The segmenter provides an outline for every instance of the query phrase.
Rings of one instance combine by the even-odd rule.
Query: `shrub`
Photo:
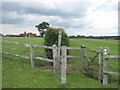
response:
[[[44,42],[45,45],[48,46],[52,46],[54,44],[58,45],[58,38],[59,30],[63,31],[62,32],[62,38],[61,45],[64,46],[68,46],[69,44],[69,40],[67,35],[64,30],[65,29],[59,28],[53,28],[49,27],[45,33]],[[46,49],[46,57],[50,59],[52,59],[52,50],[50,49]]]

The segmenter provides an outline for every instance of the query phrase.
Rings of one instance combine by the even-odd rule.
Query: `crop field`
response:
[[[62,85],[61,83],[60,85],[60,80],[59,75],[53,74],[52,69],[52,65],[51,67],[49,63],[46,64],[45,62],[41,61],[35,60],[35,68],[31,68],[30,65],[30,60],[9,55],[2,54],[2,87],[5,88],[117,88],[118,86],[118,80],[117,82],[118,76],[114,75],[110,75],[111,79],[111,83],[107,85],[103,85],[102,83],[97,80],[93,78],[91,78],[85,75],[80,72],[77,71],[81,69],[81,58],[68,59],[68,64],[76,64],[80,65],[79,67],[71,67],[67,68],[67,83]],[[100,50],[100,47],[109,47],[110,51],[110,55],[114,55],[118,56],[118,44],[119,44],[117,40],[105,40],[87,39],[69,39],[69,45],[72,46],[80,47],[81,45],[85,45],[87,49],[96,50]],[[1,49],[6,52],[9,52],[22,55],[30,56],[29,47],[22,46],[13,44],[2,43],[2,47]],[[38,45],[44,45],[44,39],[42,38],[38,38],[18,37],[3,37],[2,40],[9,41],[25,43],[30,43]],[[45,54],[45,50],[42,48],[35,47],[33,48],[34,52],[34,56],[37,56],[46,57]],[[110,66],[110,71],[118,72],[118,60],[110,60],[110,63],[109,68]],[[81,51],[79,50],[69,50],[69,55],[81,55]],[[87,55],[94,56],[94,53],[86,53],[89,54]]]

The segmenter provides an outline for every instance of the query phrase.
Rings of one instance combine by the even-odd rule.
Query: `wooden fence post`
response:
[[[57,65],[58,68],[57,73],[60,74],[61,74],[61,45],[62,39],[61,41],[62,37],[62,31],[60,29],[58,36],[58,50],[57,54],[58,62],[57,60],[58,66]]]
[[[61,72],[61,47],[59,45],[57,48],[57,63],[56,61],[57,65],[57,74],[60,74]]]
[[[61,84],[65,84],[66,82],[66,73],[67,61],[67,51],[66,46],[62,46],[62,54],[61,59],[62,57],[61,62]]]
[[[83,45],[81,46],[82,52],[82,69],[84,74],[85,70],[85,64],[86,60],[85,62],[86,59],[85,55],[84,51],[85,53],[85,48],[87,48]]]
[[[98,77],[98,81],[101,81],[102,79],[102,53],[99,53],[99,66]],[[101,46],[100,51],[102,51],[102,47]]]
[[[33,55],[33,48],[31,42],[30,45],[30,53],[31,63],[31,67],[34,68],[34,64]]]
[[[103,65],[103,84],[108,84],[108,72],[107,74],[108,70],[108,64],[109,66],[108,58],[105,57],[109,54],[108,53],[109,48],[107,47],[103,49],[104,60]]]
[[[54,73],[58,73],[58,64],[57,51],[57,45],[54,44],[53,47],[53,71]]]

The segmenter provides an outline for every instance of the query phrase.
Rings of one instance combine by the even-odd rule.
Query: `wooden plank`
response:
[[[0,53],[11,55],[24,58],[29,59],[30,59],[32,58],[27,56],[16,54],[8,52],[0,51]]]
[[[104,60],[104,65],[103,72],[107,72],[108,70],[108,60],[106,60],[108,59]],[[108,74],[106,73],[104,73],[103,78],[103,84],[108,84]]]
[[[57,62],[58,64],[57,52],[57,45],[53,45],[53,73],[58,73],[58,67]]]
[[[5,41],[0,40],[0,42],[13,44],[21,45],[29,47],[30,45],[31,44],[21,43],[17,42]],[[34,47],[38,47],[51,49],[53,48],[50,46],[48,46],[36,45],[33,44],[32,46]]]
[[[85,52],[84,52],[86,47],[82,45],[81,47],[82,51],[82,69],[83,73],[86,72],[85,70],[86,66],[85,68],[86,61]]]
[[[120,75],[120,73],[118,72],[113,72],[107,71],[103,73],[111,74]]]
[[[81,58],[83,56],[75,56],[67,55],[67,58]]]
[[[87,57],[90,59],[92,59],[88,65],[87,66],[88,68],[97,57],[98,56],[98,52],[93,58]]]
[[[84,51],[89,52],[100,53],[102,53],[102,51],[92,50],[87,49]]]
[[[75,65],[67,64],[68,67],[71,67],[74,66],[72,67],[76,66],[74,67],[80,66],[82,65]]]
[[[66,73],[67,61],[67,53],[66,46],[62,46],[62,53],[61,66],[61,84],[65,84],[66,82]]]
[[[39,47],[43,48],[52,49],[52,47],[51,46],[47,46],[37,45],[32,44],[34,45],[31,46],[35,47]]]
[[[56,61],[57,67],[57,74],[60,74],[61,72],[61,52],[60,54],[61,50],[61,47],[58,46],[57,50],[58,48],[57,53],[57,63]]]
[[[99,58],[92,57],[88,56],[89,59],[94,60],[99,60]]]
[[[65,49],[81,49],[81,47],[68,47]]]
[[[0,42],[13,44],[22,45],[26,46],[30,46],[30,44],[21,43],[17,42],[5,41],[0,40]]]
[[[25,58],[27,59],[31,59],[32,58],[27,56],[16,54],[15,54],[8,52],[0,51],[0,53],[2,53],[15,56]],[[45,58],[39,57],[33,57],[33,59],[36,59],[44,61],[53,62],[53,60]]]
[[[36,59],[44,61],[53,62],[53,60],[45,58],[39,57],[33,57],[33,59]]]
[[[90,59],[86,53],[84,49],[84,54],[86,59],[88,60],[91,65],[92,63]]]
[[[99,53],[99,66],[98,77],[98,81],[101,81],[102,79],[102,55],[103,54]]]
[[[120,59],[120,56],[107,56],[104,58],[115,59]]]
[[[30,53],[31,63],[31,67],[34,68],[34,63],[33,56],[34,58],[33,53],[32,43],[30,43]]]

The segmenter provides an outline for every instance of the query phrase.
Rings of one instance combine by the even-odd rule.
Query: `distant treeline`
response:
[[[73,36],[69,36],[69,38],[82,38],[95,39],[109,39],[120,40],[120,36],[89,36],[77,35],[78,36],[71,35]]]

